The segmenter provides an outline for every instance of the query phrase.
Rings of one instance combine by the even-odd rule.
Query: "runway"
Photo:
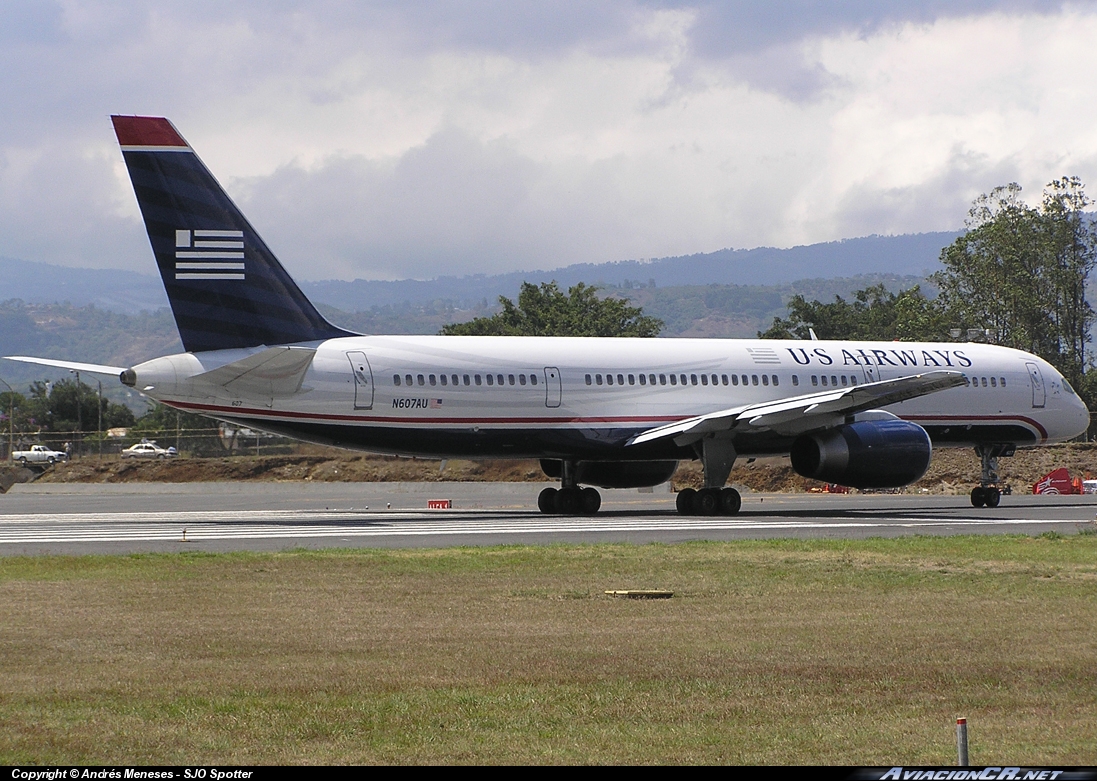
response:
[[[1095,497],[1004,497],[1002,506],[992,510],[972,508],[965,496],[865,495],[860,496],[745,494],[743,511],[735,517],[683,517],[674,512],[673,495],[667,492],[604,491],[603,511],[593,518],[546,516],[532,510],[542,484],[486,483],[379,484],[211,483],[206,484],[20,485],[0,498],[0,555],[262,550],[339,547],[439,547],[469,545],[628,542],[636,543],[783,537],[814,538],[853,538],[915,534],[1073,533],[1094,523]],[[450,499],[454,509],[426,510],[427,499]]]

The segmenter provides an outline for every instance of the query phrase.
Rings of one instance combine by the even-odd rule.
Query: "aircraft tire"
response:
[[[677,493],[676,502],[676,507],[679,514],[684,515],[691,515],[694,513],[693,504],[693,498],[696,492],[693,488],[686,488]]]
[[[693,499],[694,511],[697,515],[707,516],[716,515],[720,508],[720,493],[718,489],[709,488],[705,488],[697,491]]]
[[[741,496],[736,489],[728,487],[723,489],[720,493],[719,498],[719,509],[721,514],[731,516],[738,514],[741,508],[742,502]]]
[[[594,515],[598,512],[601,502],[601,498],[599,492],[590,486],[581,490],[580,502],[581,514],[586,515]]]
[[[1001,493],[999,489],[995,487],[984,489],[984,497],[985,505],[989,508],[993,508],[999,505],[1001,498]]]
[[[985,490],[981,487],[974,487],[971,492],[971,502],[974,507],[979,508],[983,507],[987,503],[986,499]]]
[[[539,494],[537,502],[538,508],[543,514],[550,514],[555,513],[557,488],[552,487],[547,487]]]
[[[555,498],[555,504],[556,512],[566,515],[574,515],[578,513],[581,505],[581,491],[577,488],[565,488],[558,491]]]

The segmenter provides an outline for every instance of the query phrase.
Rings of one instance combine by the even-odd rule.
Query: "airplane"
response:
[[[705,486],[677,493],[676,510],[685,515],[736,515],[742,496],[726,482],[738,457],[789,456],[793,470],[806,477],[857,488],[895,488],[912,483],[926,473],[934,447],[973,447],[981,461],[982,477],[969,498],[975,507],[999,505],[998,459],[1031,447],[1069,440],[1088,429],[1089,411],[1064,377],[1042,358],[1018,350],[986,344],[810,340],[413,336],[359,335],[329,323],[313,306],[172,123],[160,117],[111,117],[185,351],[125,368],[18,356],[11,359],[120,376],[120,382],[170,407],[309,442],[380,453],[433,458],[534,458],[561,486],[542,490],[537,507],[546,514],[596,514],[602,501],[597,488],[651,487],[669,480],[681,460],[701,460]]]

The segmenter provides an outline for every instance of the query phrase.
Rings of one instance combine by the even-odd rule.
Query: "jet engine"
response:
[[[633,488],[654,486],[669,480],[678,466],[678,461],[600,461],[598,462],[578,462],[576,478],[578,483],[606,488]],[[559,478],[563,469],[560,460],[542,459],[540,463],[543,471],[548,477]]]
[[[917,480],[925,473],[931,460],[932,446],[927,432],[918,425],[898,419],[856,422],[818,433],[802,435],[794,441],[790,453],[792,468],[801,475],[818,480],[859,488],[888,488],[904,486]]]

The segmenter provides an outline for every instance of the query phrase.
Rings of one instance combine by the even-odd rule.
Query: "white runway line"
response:
[[[182,531],[186,528],[186,542],[238,539],[356,537],[410,537],[434,535],[467,535],[662,532],[670,531],[695,532],[730,530],[837,530],[841,529],[974,527],[1043,524],[1079,524],[1078,519],[932,519],[897,517],[858,521],[772,520],[754,521],[743,517],[589,518],[562,517],[476,518],[483,511],[447,511],[444,516],[430,512],[376,512],[349,510],[321,511],[280,511],[92,513],[48,515],[0,515],[0,544],[151,541],[182,541]]]

